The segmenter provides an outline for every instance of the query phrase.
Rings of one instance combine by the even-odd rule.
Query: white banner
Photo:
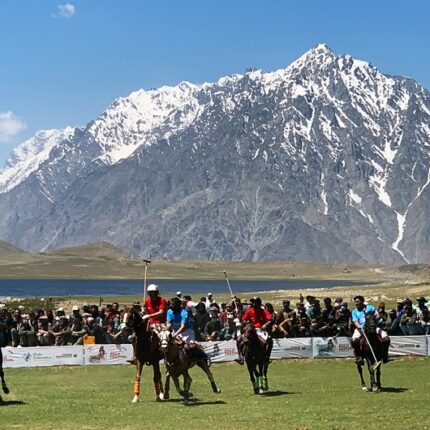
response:
[[[430,354],[430,336],[426,336],[427,340],[427,355],[429,358]]]
[[[294,358],[312,358],[312,338],[288,338],[286,339],[273,339],[273,347],[271,355],[271,359]]]
[[[203,348],[210,358],[212,362],[221,362],[232,361],[237,358],[238,358],[237,351],[236,341],[225,341],[221,342],[202,342],[201,344]]]
[[[131,359],[133,352],[133,348],[131,344],[123,344],[119,345],[113,344],[98,344],[94,345],[88,345],[84,346],[84,365],[109,364],[128,364],[126,360]]]
[[[83,365],[83,350],[81,346],[53,346],[51,347],[39,347],[17,348],[2,348],[3,356],[3,366],[6,368],[29,367],[44,366],[69,365]]]
[[[314,358],[334,358],[351,357],[354,355],[351,346],[349,338],[343,337],[333,338],[335,337],[322,338],[318,337],[314,337],[312,340],[312,352]]]
[[[397,356],[403,356],[412,355],[425,356],[428,354],[427,347],[427,341],[426,336],[423,335],[419,336],[395,336],[391,337],[391,345],[389,351],[390,355]]]

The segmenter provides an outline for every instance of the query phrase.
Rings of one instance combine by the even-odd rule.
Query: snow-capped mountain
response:
[[[52,149],[63,141],[70,138],[74,134],[75,128],[71,127],[66,127],[65,129],[41,130],[37,131],[34,136],[24,142],[12,151],[7,160],[5,169],[0,170],[0,193],[7,192],[22,182],[32,173],[38,170],[41,164],[48,159]]]
[[[42,249],[105,240],[143,256],[178,258],[275,259],[394,263],[426,261],[430,258],[428,208],[430,201],[430,93],[412,79],[384,74],[367,62],[335,54],[327,45],[318,45],[286,68],[268,73],[257,70],[225,77],[216,82],[197,85],[183,82],[176,86],[147,91],[141,90],[116,100],[88,127],[69,130],[67,137],[48,144],[27,142],[12,157],[8,167],[0,175],[0,212],[5,215],[0,221],[0,238],[29,249]]]

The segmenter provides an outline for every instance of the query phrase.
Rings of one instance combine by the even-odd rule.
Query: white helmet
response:
[[[156,291],[158,292],[159,290],[158,285],[154,284],[150,284],[147,288],[147,292]]]

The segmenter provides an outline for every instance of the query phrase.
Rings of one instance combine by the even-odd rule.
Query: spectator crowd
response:
[[[126,323],[126,317],[132,308],[127,306],[121,309],[117,302],[102,307],[95,305],[73,306],[71,313],[67,315],[62,307],[55,310],[39,308],[28,310],[21,306],[10,310],[6,305],[0,309],[0,346],[24,347],[39,346],[81,345],[90,337],[95,344],[130,343],[131,330]],[[327,297],[322,302],[312,295],[304,298],[301,294],[294,306],[289,300],[282,301],[282,308],[276,310],[269,302],[263,305],[273,318],[268,333],[274,338],[351,336],[353,329],[350,309],[347,302],[340,298],[333,300]],[[236,297],[230,302],[218,304],[210,293],[196,302],[189,296],[177,291],[177,296],[182,300],[182,304],[192,318],[197,341],[219,341],[237,339],[242,327],[241,317],[250,305]],[[415,305],[409,298],[398,300],[396,309],[386,310],[382,301],[377,307],[379,318],[378,324],[387,331],[390,336],[430,334],[429,308],[430,301],[423,297],[417,297]],[[131,305],[140,309],[140,304]]]

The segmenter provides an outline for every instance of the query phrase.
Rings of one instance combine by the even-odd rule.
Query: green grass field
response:
[[[205,429],[213,427],[220,429],[245,429],[261,426],[267,429],[343,429],[430,428],[428,417],[428,405],[430,398],[429,359],[397,359],[382,369],[384,391],[379,394],[362,392],[354,364],[349,360],[290,360],[276,361],[271,365],[269,374],[270,390],[267,396],[254,395],[245,368],[233,363],[213,365],[212,370],[222,393],[214,394],[200,369],[192,369],[194,399],[186,404],[180,400],[175,392],[171,392],[172,400],[159,403],[155,403],[152,383],[152,370],[144,369],[141,402],[135,406],[131,403],[133,387],[134,366],[97,366],[18,369],[6,369],[6,376],[11,392],[0,406],[0,426],[1,430],[28,428],[59,429]]]

